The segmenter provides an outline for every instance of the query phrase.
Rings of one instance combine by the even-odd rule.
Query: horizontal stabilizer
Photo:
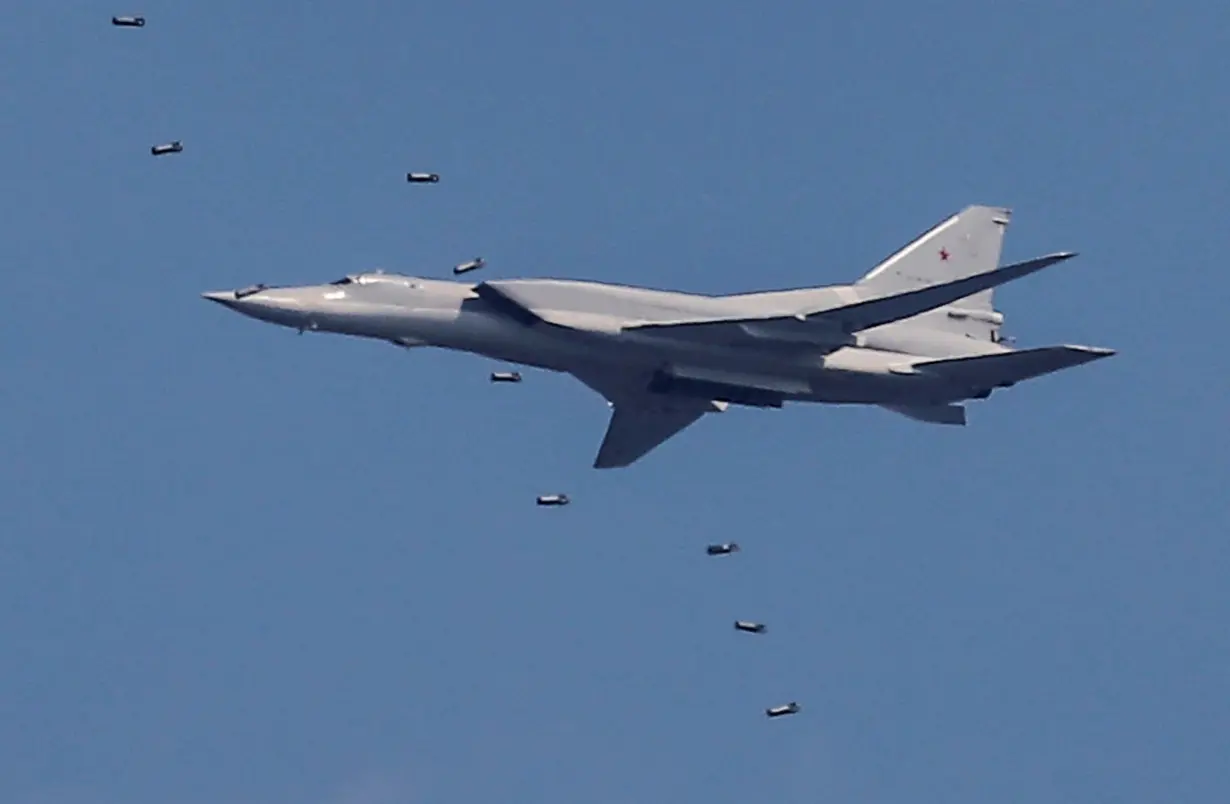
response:
[[[997,354],[919,362],[911,365],[915,371],[938,375],[952,384],[972,389],[987,389],[1009,386],[1019,382],[1114,355],[1114,349],[1064,345],[1018,350]]]
[[[953,404],[951,405],[919,405],[915,406],[885,405],[881,407],[916,421],[928,423],[964,426],[966,422],[966,409],[960,405]]]

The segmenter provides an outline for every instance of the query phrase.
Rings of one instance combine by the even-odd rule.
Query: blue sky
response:
[[[1225,802],[1230,795],[1230,590],[1225,272],[1230,10],[1222,3],[648,3],[330,3],[146,2],[136,9],[75,2],[8,2],[0,40],[0,149],[5,163],[0,245],[10,289],[0,333],[0,799],[17,804],[535,802]],[[1005,261],[1071,248],[1083,256],[997,294],[1019,344],[1082,343],[1118,348],[1113,359],[1032,382],[974,405],[965,430],[924,426],[874,410],[798,406],[780,411],[737,410],[699,424],[628,471],[590,470],[608,410],[598,396],[567,379],[529,371],[522,386],[489,386],[483,359],[292,333],[226,313],[197,294],[257,282],[315,282],[374,267],[436,277],[480,254],[488,276],[570,276],[717,293],[851,281],[918,232],[970,202],[1014,207]],[[731,538],[745,546],[737,557],[708,559],[703,545]],[[135,10],[149,19],[143,30],[112,29],[108,16]],[[532,497],[560,490],[574,498],[568,509],[536,509]],[[762,708],[795,699],[800,715],[768,722]],[[763,639],[733,632],[738,617],[769,622]],[[438,171],[438,186],[407,186],[406,170]],[[154,160],[148,146],[174,138],[186,151]]]

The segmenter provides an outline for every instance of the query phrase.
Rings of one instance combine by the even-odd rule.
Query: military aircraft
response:
[[[1014,350],[1000,334],[1004,318],[992,305],[993,288],[1077,256],[1066,251],[998,268],[1009,209],[970,205],[910,242],[853,284],[718,296],[672,292],[596,282],[549,279],[502,279],[473,284],[376,272],[349,275],[328,284],[293,287],[254,286],[241,290],[203,293],[203,297],[250,317],[291,328],[380,339],[405,347],[435,346],[572,375],[606,399],[613,410],[594,468],[625,468],[708,413],[725,411],[730,404],[779,408],[787,401],[875,405],[924,423],[965,425],[964,400],[987,398],[995,389],[1115,354],[1111,349],[1066,345]]]

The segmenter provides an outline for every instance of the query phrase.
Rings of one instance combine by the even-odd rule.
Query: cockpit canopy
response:
[[[375,271],[347,275],[330,283],[332,285],[368,285],[375,284],[398,285],[408,287],[418,287],[418,280],[412,277]]]

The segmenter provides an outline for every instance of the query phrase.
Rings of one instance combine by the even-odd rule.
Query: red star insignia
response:
[[[940,248],[939,255],[942,261],[947,261],[950,255],[946,249]]]

